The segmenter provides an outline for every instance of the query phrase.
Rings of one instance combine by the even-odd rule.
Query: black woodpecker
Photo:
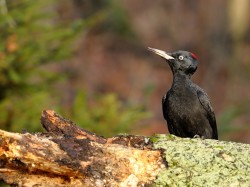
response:
[[[170,133],[180,137],[200,137],[208,139],[218,139],[216,120],[214,112],[212,108],[207,94],[197,85],[192,82],[191,77],[195,72],[198,64],[198,60],[196,56],[192,53],[185,51],[177,51],[172,53],[168,53],[164,51],[148,47],[148,50],[160,56],[166,60],[170,67],[172,71],[173,75],[173,82],[170,90],[163,96],[162,103],[163,115],[166,120],[168,125],[168,129]]]

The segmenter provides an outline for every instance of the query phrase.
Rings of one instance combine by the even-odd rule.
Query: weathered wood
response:
[[[143,186],[151,183],[164,165],[160,150],[153,150],[144,137],[136,136],[122,136],[106,139],[78,127],[72,122],[61,117],[53,111],[44,111],[41,118],[42,125],[49,132],[32,134],[28,133],[22,134],[0,131],[0,178],[9,184],[16,184],[19,186],[115,186]]]

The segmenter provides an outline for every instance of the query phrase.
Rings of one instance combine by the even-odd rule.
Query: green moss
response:
[[[179,186],[223,186],[250,186],[250,145],[231,142],[227,142],[212,140],[193,139],[176,137],[172,135],[158,135],[154,137],[154,147],[158,149],[164,149],[164,156],[168,164],[168,168],[164,169],[159,175],[153,186],[172,186],[170,187]]]

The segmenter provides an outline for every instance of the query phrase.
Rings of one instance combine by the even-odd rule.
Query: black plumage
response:
[[[164,51],[152,48],[147,48],[151,51],[164,58],[168,63],[172,71],[173,75],[173,82],[171,88],[165,95],[162,100],[162,104],[163,114],[168,124],[168,128],[170,133],[181,137],[188,137],[192,138],[196,136],[212,139],[218,139],[216,120],[215,115],[210,103],[209,99],[207,95],[199,86],[195,84],[191,81],[191,77],[197,69],[198,61],[197,57],[192,53],[185,51],[178,51],[171,53],[167,53]]]

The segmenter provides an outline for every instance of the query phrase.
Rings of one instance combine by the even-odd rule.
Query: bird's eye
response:
[[[179,60],[183,60],[185,58],[182,56],[183,55],[179,56]]]

